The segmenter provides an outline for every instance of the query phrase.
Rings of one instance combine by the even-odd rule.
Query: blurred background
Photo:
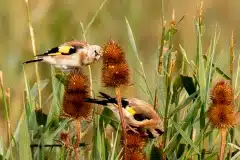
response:
[[[157,69],[158,57],[158,46],[161,35],[161,16],[161,0],[108,0],[89,29],[86,38],[89,43],[102,45],[111,38],[119,42],[126,53],[127,60],[131,67],[133,72],[132,81],[135,83],[140,80],[136,76],[137,61],[129,42],[125,20],[125,16],[128,20],[134,33],[136,42],[140,57],[143,62],[150,88],[154,93],[155,81],[155,74]],[[0,38],[0,69],[3,73],[3,81],[5,89],[10,88],[11,94],[10,116],[13,130],[23,108],[23,102],[24,82],[22,62],[33,58],[31,42],[28,25],[26,5],[24,0],[0,0]],[[31,11],[31,18],[35,35],[36,49],[38,54],[43,52],[64,42],[75,39],[82,40],[82,36],[81,21],[85,27],[95,14],[103,0],[67,0],[63,1],[55,0],[30,0],[29,4]],[[240,33],[239,29],[240,25],[240,0],[225,1],[213,0],[205,0],[203,8],[204,17],[203,21],[206,26],[203,39],[204,51],[206,51],[213,35],[216,24],[220,25],[221,31],[221,36],[218,43],[217,58],[218,63],[223,70],[228,74],[229,54],[229,44],[231,33],[234,30],[235,38],[235,48],[236,60],[238,54]],[[176,22],[183,16],[185,16],[184,20],[179,24],[179,31],[174,38],[175,49],[178,50],[179,43],[185,48],[189,58],[194,60],[196,53],[196,35],[193,21],[199,10],[200,0],[166,0],[164,3],[164,16],[168,26],[171,20],[173,9],[175,10]],[[104,90],[101,84],[99,63],[92,65],[93,75],[93,83],[94,91]],[[123,91],[123,96],[137,96],[146,100],[146,98],[137,85],[129,88]],[[51,73],[50,66],[43,63],[39,63],[39,71],[41,80],[50,79]],[[4,110],[2,98],[2,94],[0,94],[0,136],[5,135]],[[35,72],[33,63],[25,66],[27,77],[32,87],[36,79]],[[44,89],[42,96],[43,104],[51,91],[51,84]],[[181,61],[181,57],[178,56],[177,62]]]

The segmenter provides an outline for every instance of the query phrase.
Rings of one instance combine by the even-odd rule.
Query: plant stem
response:
[[[121,96],[120,87],[116,87],[115,89],[117,101],[119,112],[121,124],[122,129],[122,133],[123,149],[123,160],[127,160],[126,157],[127,144],[126,133],[126,124],[124,118],[122,109]]]
[[[76,140],[74,148],[75,156],[75,160],[79,160],[80,159],[79,154],[78,148],[80,143],[80,139],[81,135],[80,137],[81,131],[81,121],[78,119],[77,119],[73,122],[75,122],[75,126]]]
[[[7,121],[8,131],[7,130],[8,134],[9,145],[11,145],[11,129],[10,114],[9,110],[10,106],[10,99],[11,95],[10,92],[10,88],[7,88],[7,92],[6,90],[7,96],[7,102],[8,106],[7,104],[8,110],[8,117]]]
[[[29,5],[28,0],[25,0],[27,11],[28,21],[28,25],[31,39],[32,47],[33,55],[36,56],[36,50],[35,39],[33,27],[31,21],[30,9]],[[38,71],[39,69],[38,70],[38,65],[39,64],[35,63],[35,69],[37,84],[38,92],[39,102],[39,106],[37,107],[41,108],[42,104],[41,103],[41,97],[40,82],[40,76]]]
[[[7,128],[8,126],[7,130],[8,136],[7,134],[8,138],[9,147],[10,149],[11,159],[13,159],[12,155],[11,140],[10,120],[9,112],[10,96],[10,90],[7,90],[7,94],[9,91],[8,101],[8,103],[6,99],[6,95],[3,85],[3,74],[1,70],[0,72],[0,86],[2,93],[3,101],[4,101],[5,117],[7,121]]]
[[[220,160],[224,160],[224,153],[226,145],[227,128],[226,130],[226,128],[222,128],[220,129],[221,135],[221,141],[220,156]]]
[[[234,33],[232,32],[230,43],[230,75],[231,79],[230,82],[232,86],[233,78],[233,69],[234,55]]]

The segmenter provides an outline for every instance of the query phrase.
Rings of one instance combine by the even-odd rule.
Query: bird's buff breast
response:
[[[43,59],[44,61],[54,65],[58,65],[62,66],[60,65],[71,66],[78,66],[80,65],[79,60],[80,59],[78,54],[74,54],[72,55],[65,55],[53,56],[49,56],[43,57]]]

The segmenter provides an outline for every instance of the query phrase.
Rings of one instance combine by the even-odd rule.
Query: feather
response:
[[[43,59],[34,59],[36,60],[31,60],[23,62],[23,64],[25,64],[37,62],[43,61]]]

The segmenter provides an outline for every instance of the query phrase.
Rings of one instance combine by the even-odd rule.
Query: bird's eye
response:
[[[97,51],[98,50],[94,50],[95,56],[98,56],[99,55]]]

